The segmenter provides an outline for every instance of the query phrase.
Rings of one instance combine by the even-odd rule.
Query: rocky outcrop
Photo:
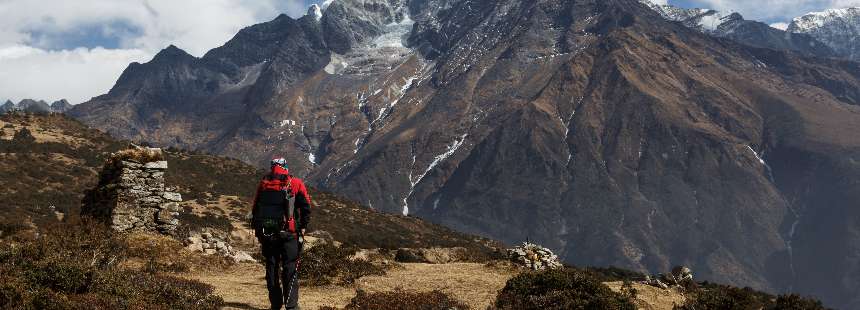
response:
[[[655,276],[647,275],[645,280],[641,283],[665,289],[674,288],[681,288],[681,289],[690,287],[695,284],[693,274],[691,269],[685,266],[677,266],[672,269],[671,273],[665,274],[660,274]]]
[[[556,255],[549,249],[533,243],[525,242],[520,246],[507,250],[508,257],[514,264],[534,270],[555,269],[563,267],[557,255]]]
[[[223,232],[212,229],[207,229],[203,231],[192,233],[184,242],[187,250],[194,252],[199,252],[205,255],[218,255],[233,259],[236,262],[255,262],[256,260],[246,252],[234,248],[228,241],[230,238]]]
[[[180,222],[177,218],[180,209],[181,195],[165,187],[164,176],[169,164],[164,160],[160,149],[136,148],[112,154],[102,170],[98,185],[86,194],[81,213],[103,220],[114,230],[120,232],[156,232],[169,235],[174,235]]]

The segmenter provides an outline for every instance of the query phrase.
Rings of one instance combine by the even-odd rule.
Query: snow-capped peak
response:
[[[833,9],[820,12],[813,12],[793,19],[786,31],[796,33],[804,33],[812,36],[832,49],[838,54],[844,57],[855,60],[860,60],[860,40],[856,40],[860,35],[860,7],[852,7],[854,8]]]
[[[314,16],[316,20],[320,20],[322,17],[322,9],[319,5],[315,4],[313,4],[309,7],[307,15]]]
[[[325,0],[321,3],[321,7],[323,10],[327,9],[330,4],[334,2],[334,0]]]
[[[860,19],[860,8],[852,8],[832,9],[820,12],[812,12],[802,16],[794,18],[789,28],[790,31],[803,33],[812,31],[819,28],[834,24],[848,24],[853,21],[855,25],[850,25],[856,27],[856,22]]]

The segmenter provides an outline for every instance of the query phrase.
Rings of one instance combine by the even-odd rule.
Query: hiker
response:
[[[285,158],[276,158],[271,161],[271,171],[259,183],[253,204],[252,223],[256,235],[261,245],[262,254],[265,258],[266,272],[266,279],[271,309],[281,309],[282,304],[288,309],[298,309],[298,270],[303,242],[303,236],[310,219],[311,207],[311,199],[302,180],[290,176]]]

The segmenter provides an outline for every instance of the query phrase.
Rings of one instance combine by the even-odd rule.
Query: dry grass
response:
[[[681,292],[676,289],[665,290],[651,286],[637,283],[633,283],[633,288],[637,290],[637,295],[635,301],[637,308],[643,310],[672,310],[676,306],[680,306],[684,304],[687,299]],[[620,292],[623,284],[622,280],[617,282],[610,282],[604,283],[611,289],[616,292]]]
[[[164,154],[161,149],[132,146],[130,148],[111,154],[110,160],[114,162],[119,162],[125,160],[130,160],[142,163],[147,163],[165,160]]]
[[[493,303],[498,293],[505,285],[509,279],[516,275],[516,271],[487,267],[483,264],[467,263],[453,263],[449,264],[404,264],[402,269],[396,269],[389,271],[387,276],[362,278],[357,281],[358,288],[368,292],[393,291],[399,288],[410,291],[419,291],[426,292],[438,290],[466,303],[473,309],[485,309]]]
[[[403,264],[401,268],[392,269],[384,276],[372,276],[359,279],[354,286],[348,287],[329,286],[319,287],[301,287],[300,304],[303,309],[317,309],[324,306],[330,306],[341,308],[347,305],[359,289],[369,292],[389,292],[401,289],[409,291],[428,292],[439,290],[467,304],[473,309],[485,309],[492,304],[498,292],[517,271],[512,270],[487,267],[483,264],[463,263],[437,265],[425,264]],[[224,299],[229,309],[264,309],[268,307],[263,268],[260,264],[240,264],[225,271],[192,273],[183,276],[215,286],[215,292]]]

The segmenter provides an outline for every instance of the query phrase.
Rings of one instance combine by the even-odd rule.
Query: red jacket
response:
[[[265,179],[276,179],[281,176],[286,176],[290,183],[290,194],[295,197],[295,213],[294,217],[296,220],[298,230],[306,229],[310,221],[312,202],[311,198],[303,181],[299,178],[290,176],[288,170],[276,165],[275,165],[267,176],[258,185],[253,203],[252,208],[256,208],[259,200],[260,194],[264,189]],[[284,208],[289,208],[286,204]],[[291,215],[287,214],[287,218]]]

